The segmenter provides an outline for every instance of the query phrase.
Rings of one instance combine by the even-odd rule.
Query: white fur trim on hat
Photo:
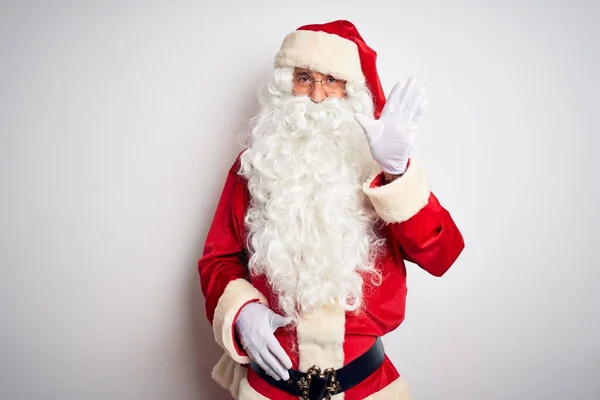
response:
[[[373,181],[374,177],[363,184],[363,190],[370,199],[379,216],[386,222],[390,223],[395,222],[403,222],[415,215],[423,208],[427,205],[430,195],[430,188],[425,173],[420,165],[412,159],[406,173],[394,181],[390,183],[380,187],[371,188],[369,184]]]
[[[291,33],[286,36],[275,58],[275,67],[292,67],[305,68],[351,82],[364,82],[365,78],[362,69],[358,49],[355,43],[336,35],[317,31],[299,30]]]

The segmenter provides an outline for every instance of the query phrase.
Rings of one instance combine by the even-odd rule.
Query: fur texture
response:
[[[329,74],[337,78],[357,83],[365,81],[361,66],[359,54],[356,44],[337,35],[323,32],[301,30],[290,33],[285,37],[281,47],[275,58],[275,67],[286,67],[295,66],[315,70],[325,74]]]
[[[249,363],[249,357],[239,355],[234,344],[234,320],[242,306],[251,301],[257,300],[266,305],[268,305],[267,301],[261,293],[245,279],[237,279],[232,281],[228,284],[218,302],[213,319],[213,330],[216,342],[222,347],[233,360],[239,363]]]
[[[374,178],[367,181],[363,186],[363,190],[369,197],[375,209],[380,217],[385,221],[389,223],[396,222],[403,222],[409,219],[418,213],[421,209],[427,205],[430,194],[430,188],[424,172],[422,168],[417,161],[411,160],[410,164],[406,172],[403,176],[384,186],[370,189],[369,185]]]
[[[226,354],[223,354],[220,360],[214,367],[211,374],[212,379],[222,387],[228,391],[234,399],[238,399],[240,388],[240,383],[242,379],[246,377],[247,372],[247,368],[236,362]]]

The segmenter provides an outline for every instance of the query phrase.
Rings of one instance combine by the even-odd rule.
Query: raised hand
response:
[[[425,98],[426,89],[416,87],[416,78],[412,77],[403,84],[399,82],[393,87],[382,111],[381,117],[377,120],[358,113],[353,116],[363,128],[368,138],[372,156],[381,167],[383,172],[393,175],[401,175],[406,171],[407,165],[413,146],[416,133],[427,108],[428,102]]]

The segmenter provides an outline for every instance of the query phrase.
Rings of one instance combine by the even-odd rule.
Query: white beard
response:
[[[296,318],[324,305],[339,304],[347,310],[355,310],[361,305],[364,273],[376,272],[371,277],[379,278],[373,264],[374,254],[380,242],[375,236],[372,227],[376,215],[362,190],[362,185],[376,169],[363,129],[353,118],[354,109],[346,99],[329,99],[316,105],[307,96],[274,95],[257,117],[257,122],[252,131],[252,145],[241,155],[241,172],[248,180],[251,203],[245,221],[249,236],[250,271],[253,276],[265,274],[280,304],[272,306],[280,313]]]

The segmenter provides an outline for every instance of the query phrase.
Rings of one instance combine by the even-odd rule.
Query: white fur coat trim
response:
[[[345,311],[338,305],[335,306],[325,307],[307,316],[302,316],[298,322],[296,329],[299,355],[299,371],[306,372],[311,366],[317,366],[323,370],[330,368],[339,369],[344,365]],[[332,397],[332,399],[341,400],[345,397],[343,393]]]
[[[257,300],[266,305],[268,305],[267,301],[260,291],[259,291],[248,281],[240,278],[229,282],[219,300],[214,314],[213,323],[213,330],[216,342],[222,347],[233,360],[239,363],[246,364],[250,362],[249,356],[239,356],[234,343],[234,320],[242,306],[251,301]]]
[[[363,184],[363,190],[370,199],[378,215],[385,221],[389,223],[406,221],[418,213],[421,209],[427,205],[430,195],[430,188],[425,173],[420,165],[416,161],[411,160],[410,164],[404,175],[392,182],[383,186],[372,188],[369,186],[375,177],[373,177]]]

